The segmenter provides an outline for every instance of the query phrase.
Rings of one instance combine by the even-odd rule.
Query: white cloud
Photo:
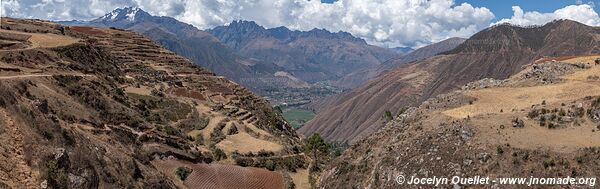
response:
[[[190,23],[200,28],[205,29],[225,24],[237,19],[252,20],[266,27],[286,26],[293,29],[308,30],[315,28],[323,28],[333,31],[347,31],[356,36],[366,39],[369,43],[385,46],[419,46],[451,37],[467,37],[488,26],[494,16],[491,11],[483,7],[474,7],[468,3],[456,4],[451,0],[341,0],[331,4],[322,3],[318,0],[173,0],[18,0],[7,0],[21,6],[9,5],[3,5],[3,10],[8,16],[38,18],[54,20],[87,19],[96,18],[118,7],[131,6],[138,6],[152,14],[174,17],[182,21]],[[9,11],[15,8],[19,11]]]
[[[593,8],[593,4],[587,3],[589,4],[570,5],[560,9],[558,9],[551,13],[542,13],[535,11],[528,12],[524,12],[519,6],[513,6],[512,8],[514,13],[512,17],[508,19],[503,19],[493,24],[508,23],[525,26],[532,25],[542,25],[556,19],[568,19],[580,22],[587,25],[596,26],[600,26],[600,19],[599,15],[595,12]]]

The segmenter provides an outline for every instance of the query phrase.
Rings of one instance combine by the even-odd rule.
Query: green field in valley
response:
[[[315,113],[310,110],[295,108],[290,108],[286,109],[283,109],[283,115],[286,120],[296,129],[297,129],[303,126],[304,124],[315,116]]]

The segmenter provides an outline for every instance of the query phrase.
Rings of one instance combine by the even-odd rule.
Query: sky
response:
[[[234,20],[252,20],[267,28],[282,26],[298,30],[310,30],[314,28],[326,29],[334,32],[345,31],[364,39],[371,44],[386,47],[411,47],[416,48],[452,37],[468,37],[481,30],[495,24],[508,23],[525,26],[534,25],[541,25],[556,19],[570,19],[589,25],[600,26],[599,8],[600,0],[593,1],[577,0],[551,0],[545,1],[535,0],[377,0],[209,0],[0,0],[2,16],[21,18],[35,18],[51,20],[90,20],[101,16],[115,9],[130,6],[139,7],[153,15],[174,17],[179,20],[193,25],[200,29],[207,29],[227,24]]]

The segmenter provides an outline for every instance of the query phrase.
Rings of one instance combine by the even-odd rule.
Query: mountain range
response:
[[[403,64],[408,63],[419,60],[425,59],[446,51],[452,50],[467,39],[454,37],[413,50],[408,51],[388,60],[377,66],[373,68],[368,69],[364,69],[353,72],[337,80],[334,85],[344,88],[353,88],[358,86],[374,78],[384,72],[388,70],[392,70]],[[319,102],[313,103],[313,107],[319,107],[321,106]]]
[[[337,80],[353,72],[376,67],[387,60],[399,54],[395,50],[379,47],[367,44],[363,39],[357,38],[346,32],[333,33],[322,29],[315,29],[308,31],[291,30],[285,27],[279,27],[267,29],[251,21],[234,21],[229,24],[204,31],[170,17],[158,16],[153,16],[139,8],[130,7],[116,9],[99,18],[89,21],[64,21],[59,23],[70,25],[85,25],[99,27],[111,27],[135,31],[144,34],[168,49],[190,59],[216,73],[231,79],[249,88],[254,91],[264,95],[273,90],[273,86],[281,86],[278,88],[306,88],[318,83],[337,85]],[[405,48],[401,52],[406,52],[411,49]]]
[[[504,24],[494,26],[477,33],[453,49],[436,56],[408,64],[401,65],[396,69],[389,71],[350,91],[317,102],[319,107],[317,116],[298,130],[305,135],[319,133],[329,140],[334,141],[350,141],[355,142],[380,129],[386,122],[386,115],[396,115],[408,107],[415,106],[432,97],[458,89],[469,82],[485,78],[504,79],[522,70],[522,66],[530,64],[536,60],[545,57],[551,57],[594,54],[600,51],[599,40],[598,36],[600,29],[569,20],[561,20],[552,22],[540,27],[522,27]]]
[[[272,62],[286,69],[286,71],[299,78],[310,83],[336,80],[352,72],[375,67],[396,55],[393,50],[367,44],[363,39],[357,38],[346,32],[342,32],[332,33],[323,29],[315,29],[308,31],[292,31],[285,27],[281,27],[266,29],[252,21],[235,21],[227,25],[216,27],[207,31],[215,36],[226,45],[234,49],[240,54],[249,57]]]
[[[269,62],[244,57],[239,55],[233,50],[222,43],[216,38],[210,34],[200,30],[189,24],[178,21],[174,18],[153,16],[139,8],[131,7],[117,9],[99,18],[89,21],[70,21],[61,23],[69,25],[83,25],[108,28],[110,27],[124,29],[138,32],[152,39],[166,48],[189,59],[198,64],[205,67],[218,74],[224,76],[245,86],[256,92],[264,93],[263,87],[267,86],[280,85],[294,87],[306,87],[306,83],[291,77],[277,75],[275,73],[285,71],[281,67]]]

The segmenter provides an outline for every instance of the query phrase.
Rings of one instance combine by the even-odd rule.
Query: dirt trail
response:
[[[36,177],[25,160],[24,153],[24,139],[23,135],[19,129],[15,124],[11,117],[10,118],[4,109],[0,109],[0,119],[2,120],[1,127],[5,135],[8,135],[9,140],[3,142],[7,142],[7,145],[3,145],[3,152],[8,154],[3,154],[6,159],[2,158],[0,159],[7,162],[0,162],[0,180],[9,186],[9,188],[36,188],[35,179]]]

